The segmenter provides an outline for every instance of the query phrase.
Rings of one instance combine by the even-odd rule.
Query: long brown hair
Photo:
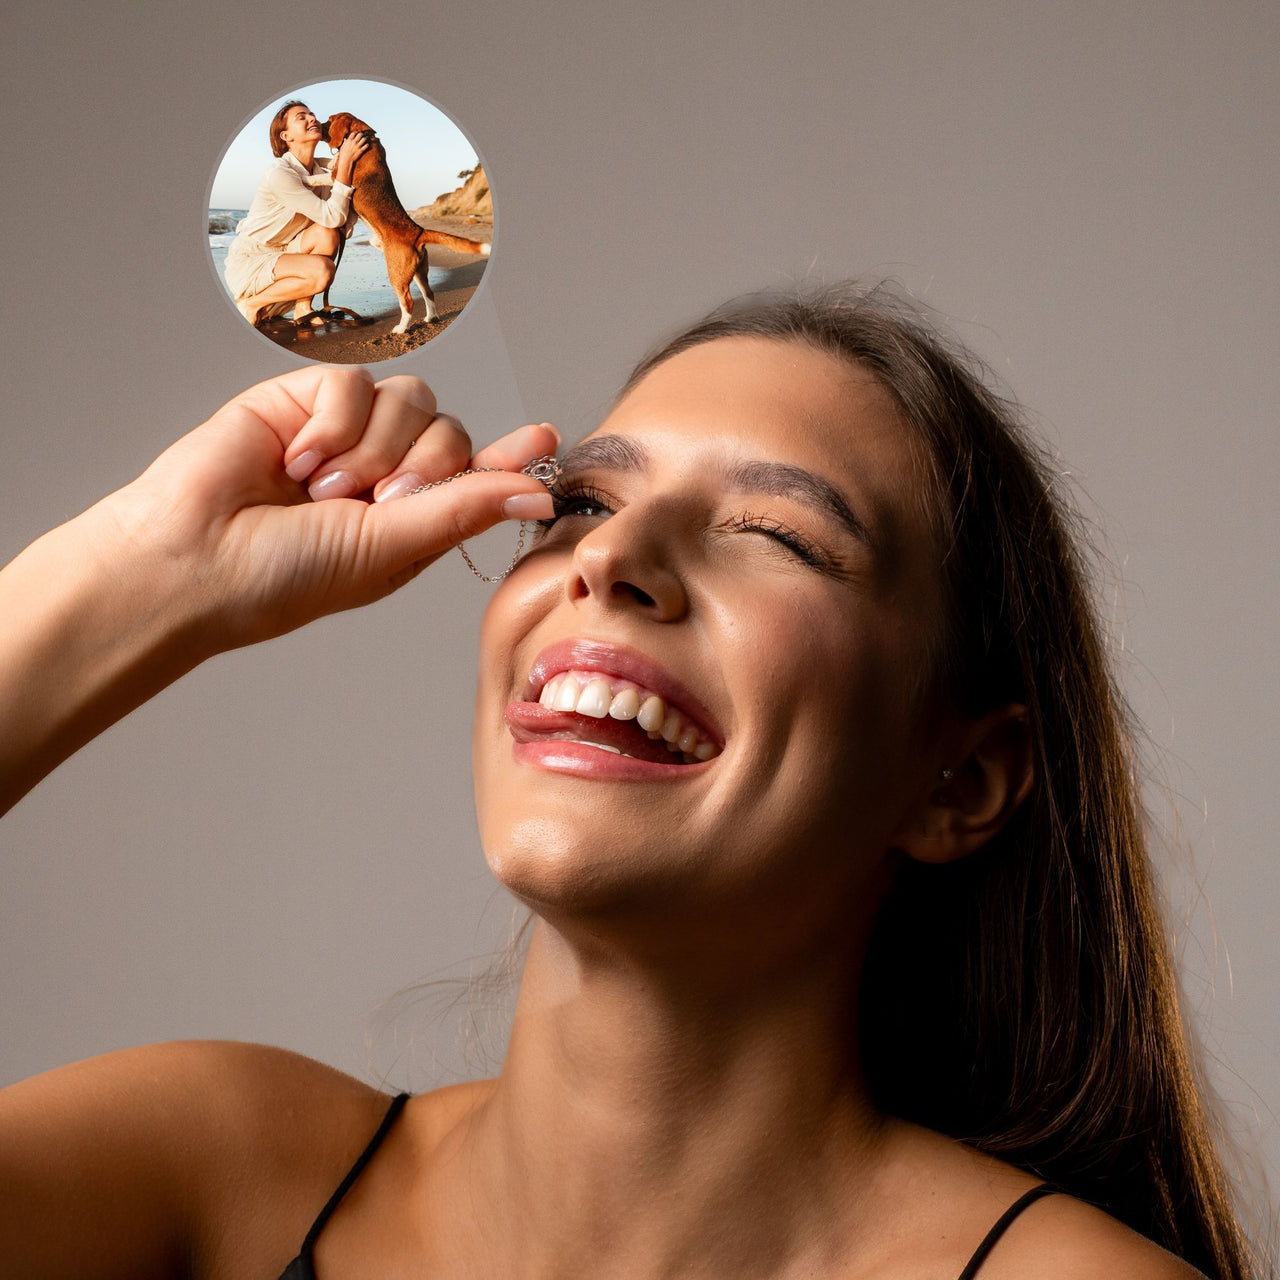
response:
[[[949,617],[938,647],[937,676],[954,703],[974,715],[1008,701],[1026,705],[1034,741],[1035,790],[1003,832],[975,855],[946,867],[903,861],[869,944],[859,1001],[859,1056],[880,1108],[950,1135],[1052,1181],[1101,1208],[1212,1276],[1246,1280],[1251,1250],[1238,1224],[1189,1052],[1170,955],[1152,884],[1128,713],[1110,672],[1081,550],[1086,544],[1049,461],[1024,430],[1012,405],[989,389],[974,359],[943,342],[930,324],[882,288],[866,291],[847,285],[809,294],[758,295],[728,303],[648,356],[633,372],[623,393],[659,363],[693,346],[722,337],[749,335],[808,344],[867,368],[894,395],[931,463],[934,491],[929,497],[939,534]]]

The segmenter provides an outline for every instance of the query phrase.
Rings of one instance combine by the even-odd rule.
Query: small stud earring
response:
[[[952,769],[944,767],[939,770],[939,776],[942,781],[949,781],[955,776]]]

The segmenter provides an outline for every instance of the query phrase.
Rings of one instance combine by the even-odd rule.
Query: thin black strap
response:
[[[299,1255],[309,1264],[315,1243],[330,1217],[382,1143],[410,1096],[408,1093],[401,1093],[393,1099],[378,1129],[321,1211],[308,1232]]]
[[[1042,1183],[1030,1189],[1014,1202],[995,1223],[979,1245],[957,1280],[973,1280],[991,1250],[1009,1226],[1020,1213],[1034,1202],[1048,1195],[1061,1193],[1062,1189],[1050,1183]]]

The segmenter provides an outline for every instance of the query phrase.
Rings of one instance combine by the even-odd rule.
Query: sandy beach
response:
[[[436,337],[458,317],[474,293],[489,262],[484,258],[433,245],[428,256],[432,270],[448,273],[433,288],[440,317],[429,324],[418,318],[402,335],[391,332],[401,316],[397,305],[376,315],[363,314],[368,323],[358,328],[331,322],[319,327],[296,329],[288,322],[269,322],[259,329],[266,337],[314,361],[358,364],[378,362],[409,352]],[[492,222],[459,216],[427,218],[415,213],[414,218],[422,226],[480,242],[492,243]],[[343,306],[343,277],[341,263],[330,293],[330,307]],[[413,289],[415,317],[424,315],[425,305],[415,282]]]

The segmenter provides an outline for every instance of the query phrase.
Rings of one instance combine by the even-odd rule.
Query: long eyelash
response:
[[[552,487],[550,491],[553,501],[553,516],[536,522],[544,530],[549,530],[560,518],[574,513],[573,508],[579,504],[597,506],[612,509],[610,496],[586,483],[571,481]]]
[[[830,568],[830,560],[819,548],[797,531],[770,517],[758,516],[751,513],[745,513],[726,522],[727,527],[745,531],[763,533],[788,548],[806,563],[817,569]]]

